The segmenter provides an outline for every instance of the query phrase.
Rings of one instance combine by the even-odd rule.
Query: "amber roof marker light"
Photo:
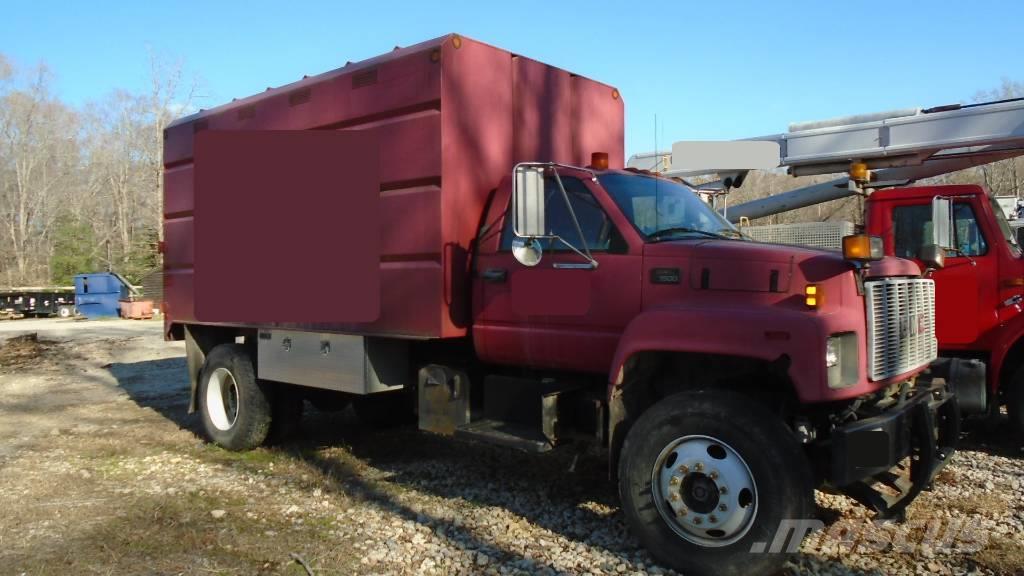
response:
[[[594,152],[591,154],[590,167],[591,167],[597,170],[607,170],[609,166],[609,156],[607,152]]]
[[[881,237],[865,235],[855,235],[847,236],[842,239],[843,255],[845,259],[860,262],[865,262],[881,260],[883,256],[883,242]]]

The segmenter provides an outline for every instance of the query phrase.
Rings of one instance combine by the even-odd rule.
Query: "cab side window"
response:
[[[901,206],[893,208],[893,225],[896,256],[906,258],[916,258],[921,246],[931,242],[932,234],[932,211],[930,205],[917,205],[913,206]],[[980,256],[987,253],[987,245],[971,205],[966,203],[955,203],[953,207],[954,219],[954,240],[957,250],[949,252],[948,257],[965,256]]]
[[[627,249],[625,243],[612,222],[582,181],[576,178],[562,177],[561,179],[586,244],[591,251],[624,253]],[[567,208],[555,178],[548,178],[545,183],[545,212],[547,228],[549,233],[560,237],[582,251],[583,244],[573,222],[571,214]],[[514,237],[511,213],[506,216],[500,250],[511,250],[512,241]],[[565,243],[555,239],[541,240],[544,251],[557,252],[572,251]]]

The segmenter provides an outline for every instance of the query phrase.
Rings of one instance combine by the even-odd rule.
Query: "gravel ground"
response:
[[[321,414],[308,407],[301,436],[290,444],[237,455],[202,442],[196,417],[185,415],[187,389],[182,344],[161,342],[159,322],[0,321],[0,572],[18,574],[91,573],[170,574],[307,574],[302,562],[317,574],[667,574],[634,541],[625,527],[600,454],[572,446],[541,457],[434,437],[411,429],[367,430],[359,427],[352,413]],[[824,529],[806,540],[788,572],[798,574],[1024,574],[1024,495],[1021,446],[999,440],[1003,428],[987,434],[973,433],[934,487],[911,507],[906,524],[874,524],[869,513],[843,496],[817,494]],[[38,331],[38,343],[3,339]]]

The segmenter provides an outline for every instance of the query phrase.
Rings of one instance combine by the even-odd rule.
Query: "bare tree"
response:
[[[0,95],[0,225],[7,240],[2,256],[7,283],[20,284],[48,281],[48,235],[59,208],[58,197],[78,162],[76,141],[77,115],[53,97],[50,91],[50,73],[43,63],[33,69],[27,85],[19,90],[9,81],[15,72],[5,58],[0,65],[0,76],[6,76]]]

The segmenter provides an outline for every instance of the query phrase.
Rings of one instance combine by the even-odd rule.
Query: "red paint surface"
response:
[[[338,131],[206,131],[196,134],[194,166],[196,196],[193,220],[173,220],[174,247],[186,244],[178,241],[178,224],[189,223],[194,230],[194,300],[196,319],[202,322],[268,323],[273,322],[372,322],[378,318],[380,304],[379,251],[379,185],[375,172],[362,168],[378,164],[378,147],[374,133]],[[175,250],[167,255],[173,265],[185,260]],[[327,290],[333,295],[327,298],[319,296]]]
[[[592,289],[591,280],[593,276],[590,270],[568,269],[514,267],[511,271],[510,289],[511,303],[514,312],[522,317],[539,316],[578,316],[586,314],[590,310]]]

